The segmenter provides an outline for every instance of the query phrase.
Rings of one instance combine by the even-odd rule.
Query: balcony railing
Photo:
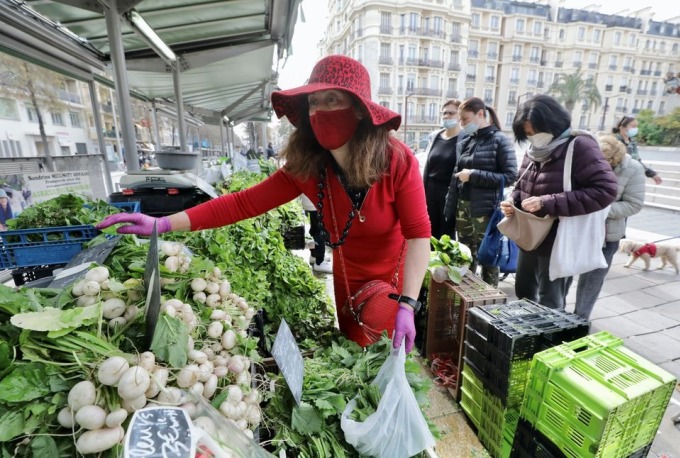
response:
[[[647,95],[647,90],[637,90],[636,94],[638,95],[645,96]]]
[[[656,90],[651,90],[650,92],[650,96],[656,96],[658,93],[658,91]]]
[[[609,64],[609,69],[613,71],[617,70],[618,66],[614,64],[610,65]]]
[[[522,60],[522,56],[520,55],[513,55],[512,57],[512,61],[515,62],[520,62]]]
[[[64,90],[59,90],[58,94],[60,99],[66,101],[73,103],[80,104],[82,104],[80,96],[76,93],[69,92]]]
[[[386,65],[393,65],[394,61],[392,57],[386,56],[380,56],[379,59],[379,64]]]
[[[633,114],[638,114],[640,112],[640,108],[634,108],[632,111]]]
[[[496,79],[494,76],[486,76],[485,78],[485,82],[488,83],[495,83]]]
[[[536,85],[539,88],[543,88],[545,84],[544,81],[541,81],[539,80]]]
[[[420,35],[421,33],[421,28],[419,27],[401,27],[399,31],[400,35]]]
[[[563,61],[556,61],[555,63],[555,67],[558,68],[562,68],[563,66]]]
[[[516,106],[517,104],[517,99],[515,98],[509,98],[507,102],[509,106]]]
[[[468,57],[473,58],[478,58],[479,56],[479,51],[477,50],[469,50],[468,53]]]
[[[461,69],[461,65],[457,63],[450,63],[448,66],[448,70],[455,71],[460,71]]]
[[[461,43],[462,41],[462,36],[460,35],[451,35],[451,42],[456,43]]]
[[[381,25],[380,28],[380,33],[383,34],[392,35],[393,31],[393,29],[391,25]]]
[[[547,60],[541,59],[543,60],[539,60],[541,61],[539,62],[541,66],[546,66],[547,64]]]
[[[535,64],[539,64],[540,62],[540,58],[538,57],[530,57],[530,63]]]
[[[390,95],[393,93],[393,89],[390,87],[384,86],[380,86],[378,89],[378,94],[385,95]]]
[[[650,70],[641,70],[640,73],[640,75],[644,76],[648,76],[652,74],[652,71]]]
[[[537,80],[533,79],[529,80],[527,82],[528,87],[529,86],[536,86],[537,84]]]
[[[466,76],[466,80],[472,82],[476,81],[476,75],[471,74],[467,74]]]
[[[453,90],[448,90],[446,93],[446,97],[450,99],[456,99],[459,97],[459,93],[457,91]]]
[[[419,116],[414,118],[413,123],[418,124],[435,124],[441,121],[436,117],[424,116]]]
[[[435,30],[432,29],[428,30],[423,30],[421,33],[422,36],[432,37],[444,39],[446,35],[444,31],[440,30]]]
[[[580,68],[582,66],[582,62],[580,61],[574,61],[572,64],[572,66],[576,68]]]
[[[630,71],[633,75],[636,71],[636,70],[634,67],[630,69]]]
[[[487,59],[492,60],[496,60],[498,57],[498,53],[494,52],[488,52],[487,55]]]
[[[592,62],[588,64],[588,68],[591,69],[596,69],[597,67],[597,63],[594,63]]]
[[[510,84],[514,85],[518,85],[520,81],[518,78],[511,78],[510,80]]]
[[[619,88],[619,92],[626,92],[628,88],[626,87],[628,86],[620,86]]]
[[[493,99],[491,98],[486,98],[485,97],[484,102],[487,106],[492,105],[493,105]]]
[[[633,66],[625,65],[622,68],[623,71],[631,71],[632,67]]]
[[[113,107],[111,103],[104,103],[106,104],[101,104],[102,111],[103,111],[106,113],[112,113],[113,111]]]
[[[657,76],[661,76],[662,72],[658,70],[654,71],[654,76],[659,77]]]
[[[420,88],[416,88],[412,91],[417,95],[428,96],[437,96],[441,97],[442,91],[441,89]]]
[[[613,90],[613,85],[609,84],[610,85],[605,85],[605,91],[607,91],[608,92]]]

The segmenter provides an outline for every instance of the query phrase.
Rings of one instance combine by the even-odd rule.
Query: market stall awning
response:
[[[204,113],[206,117],[225,116],[236,122],[270,114],[269,98],[277,79],[277,62],[289,49],[300,0],[118,0],[118,9],[126,20],[121,23],[121,32],[131,90],[150,99],[174,100],[171,68],[133,28],[132,13],[140,16],[178,57],[182,72],[182,89],[185,105],[194,114]],[[28,56],[27,48],[32,49],[36,59],[46,65],[45,55],[52,55],[53,68],[64,67],[79,70],[70,72],[82,78],[85,67],[98,71],[97,62],[109,63],[111,51],[103,9],[108,3],[104,0],[6,0],[0,12],[3,16],[3,27],[10,26],[14,34],[20,33],[31,39],[24,40],[21,47],[3,43],[4,48]],[[56,47],[64,48],[74,63],[66,66],[55,54]],[[80,51],[80,59],[73,55],[74,48]],[[45,40],[56,35],[58,40]]]

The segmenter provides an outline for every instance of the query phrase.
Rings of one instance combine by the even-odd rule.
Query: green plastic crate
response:
[[[626,456],[633,453],[653,440],[677,380],[672,375],[623,347],[623,341],[606,332],[602,332],[535,354],[520,414],[563,450],[567,456],[582,457]]]
[[[484,391],[483,384],[467,365],[464,364],[462,374],[461,395],[461,399],[460,403],[462,408],[475,426],[479,429],[481,422],[482,403],[484,395]]]

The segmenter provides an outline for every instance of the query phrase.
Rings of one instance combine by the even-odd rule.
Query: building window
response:
[[[560,29],[558,35],[560,40],[564,40],[565,38],[565,29]]]
[[[391,44],[389,43],[381,43],[380,48],[380,58],[382,59],[391,57]]]
[[[80,120],[79,113],[75,112],[69,112],[70,122],[72,127],[76,128],[80,128],[81,126]]]
[[[629,46],[634,47],[636,46],[636,41],[637,39],[636,34],[630,34],[629,39]]]
[[[76,149],[76,155],[84,155],[88,154],[87,147],[88,146],[84,143],[75,143]]]
[[[490,17],[489,25],[492,30],[496,30],[500,29],[500,17],[495,15]]]
[[[538,36],[542,35],[543,31],[543,25],[541,21],[534,21],[533,26],[533,34]]]
[[[578,27],[577,36],[578,41],[584,41],[585,39],[586,31],[585,27]]]
[[[618,46],[619,45],[621,44],[621,40],[622,36],[621,32],[618,32],[618,31],[614,33],[614,40],[613,38],[614,45]]]
[[[379,104],[385,108],[389,109],[389,102],[387,101],[380,101]]]
[[[471,16],[471,26],[474,28],[479,28],[481,23],[481,18],[479,14],[475,13],[474,12]]]
[[[439,33],[441,33],[443,30],[443,18],[441,17],[435,17],[433,26],[434,28],[434,32]]]
[[[596,45],[597,44],[601,41],[601,31],[597,29],[593,31],[593,41]]]
[[[475,96],[475,92],[474,88],[466,88],[466,93],[465,98],[467,99]]]
[[[390,12],[381,12],[381,28],[385,28],[387,29],[391,28],[391,16],[392,16]]]
[[[460,38],[461,34],[461,24],[457,22],[453,22],[452,25],[452,37],[456,38]]]
[[[438,116],[438,108],[437,104],[433,103],[430,103],[428,109],[428,116],[430,120],[436,120]]]
[[[407,77],[406,88],[407,92],[412,92],[415,88],[415,75],[411,74],[410,73]]]
[[[0,97],[0,118],[5,119],[16,120],[20,120],[19,114],[16,103],[13,99],[4,98]]]
[[[505,125],[509,125],[508,126],[512,125],[513,122],[515,117],[515,112],[507,112],[506,114]]]
[[[517,18],[516,21],[515,26],[516,24],[515,30],[519,33],[524,33],[525,29],[525,20],[521,18]]]
[[[409,30],[412,31],[416,31],[418,30],[419,22],[419,17],[417,13],[410,13],[409,16]]]
[[[27,108],[27,112],[28,120],[31,122],[38,122],[38,117],[37,112],[34,108],[28,107]]]
[[[388,73],[380,73],[380,89],[385,89],[390,88],[390,74]]]

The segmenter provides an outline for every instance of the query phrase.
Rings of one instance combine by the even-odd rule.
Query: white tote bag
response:
[[[606,233],[606,226],[605,222],[609,211],[609,205],[601,210],[584,215],[572,216],[559,216],[559,223],[555,240],[552,249],[549,267],[549,276],[550,280],[578,275],[599,268],[608,267],[602,251]],[[565,193],[571,191],[571,173],[573,158],[573,139],[569,144],[565,158],[563,184]]]

